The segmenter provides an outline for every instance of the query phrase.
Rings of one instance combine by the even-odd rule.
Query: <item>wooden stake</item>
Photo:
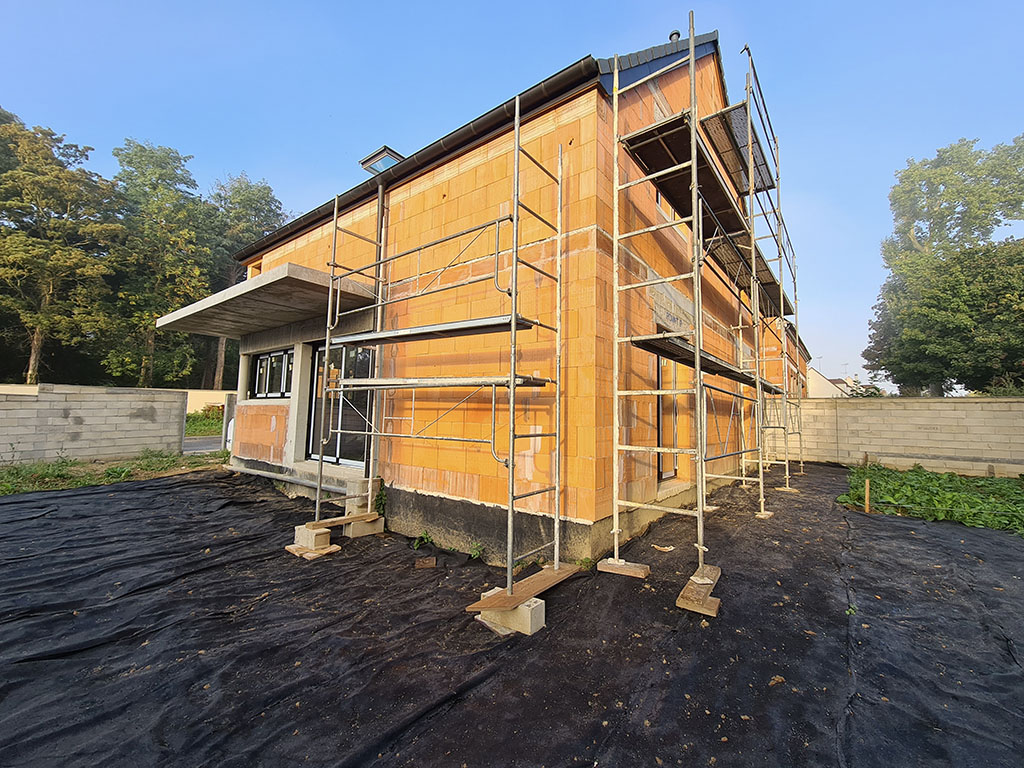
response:
[[[865,477],[865,512],[870,514],[870,477]]]

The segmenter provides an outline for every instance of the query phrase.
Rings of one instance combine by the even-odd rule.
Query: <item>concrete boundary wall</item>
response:
[[[848,465],[860,463],[865,459],[898,469],[920,464],[927,469],[969,475],[1015,476],[1024,472],[1024,398],[837,398],[801,400],[805,460],[836,462]]]
[[[36,387],[18,392],[0,391],[0,460],[19,462],[51,460],[61,457],[77,459],[118,458],[136,455],[147,449],[177,453],[182,452],[187,395],[185,391],[41,384]]]

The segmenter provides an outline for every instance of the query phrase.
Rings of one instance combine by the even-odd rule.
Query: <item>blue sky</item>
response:
[[[384,143],[409,154],[587,54],[610,56],[664,42],[672,29],[686,30],[688,5],[676,2],[363,3],[327,2],[30,3],[0,0],[5,42],[0,48],[0,104],[31,124],[45,125],[95,149],[90,166],[107,176],[117,172],[111,150],[128,137],[170,146],[196,157],[189,165],[204,191],[218,178],[244,171],[271,184],[288,210],[300,214],[366,178],[357,161]],[[966,135],[989,147],[1024,132],[1019,53],[1024,4],[980,2],[792,3],[695,3],[697,33],[719,29],[730,95],[741,98],[745,73],[744,43],[753,50],[782,147],[784,211],[799,255],[801,330],[818,367],[829,376],[860,373],[870,311],[883,277],[878,245],[892,228],[886,197],[896,169]]]

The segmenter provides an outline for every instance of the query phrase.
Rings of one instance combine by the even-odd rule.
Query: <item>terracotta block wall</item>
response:
[[[593,475],[581,474],[576,456],[594,454],[592,430],[578,430],[574,417],[593,424],[593,390],[575,374],[581,367],[592,368],[593,341],[586,325],[586,283],[593,257],[592,215],[593,202],[578,197],[593,179],[595,95],[592,91],[523,124],[522,146],[550,170],[555,172],[561,144],[564,171],[563,238],[563,398],[565,509],[568,516],[594,519],[586,494],[593,486]],[[504,222],[395,261],[388,275],[392,298],[409,297],[447,285],[476,281],[455,290],[421,296],[389,307],[386,325],[397,328],[510,314],[510,297],[495,287],[509,285],[512,238],[512,223]],[[514,164],[512,131],[389,193],[388,252],[395,253],[510,215]],[[384,439],[381,452],[385,480],[401,487],[497,504],[507,501],[507,473],[486,444]],[[489,440],[491,433],[491,390],[402,390],[387,395],[384,430]],[[509,369],[510,349],[508,333],[391,346],[383,352],[383,375],[400,377],[504,375]],[[523,492],[553,485],[553,439],[540,437],[516,442],[516,491]],[[558,319],[556,288],[551,279],[520,266],[518,313],[554,327]],[[519,373],[554,378],[555,335],[544,328],[517,333]],[[523,211],[520,226],[520,257],[552,274],[557,270],[557,246],[550,228]],[[521,197],[526,205],[554,224],[558,215],[557,188],[550,178],[523,156],[520,175]],[[554,387],[518,390],[517,429],[520,433],[554,431]],[[496,452],[503,457],[508,453],[507,390],[497,391]],[[550,513],[553,501],[549,493],[522,500],[522,509]]]
[[[598,109],[599,229],[598,273],[602,300],[602,324],[608,329],[597,338],[610,370],[613,347],[611,294],[612,284],[613,116],[611,101],[602,99]],[[691,328],[694,315],[690,280],[625,291],[620,302],[621,334],[636,335]],[[620,284],[639,282],[691,271],[691,232],[685,225],[620,241]],[[706,261],[702,275],[704,349],[734,364],[741,363],[741,342],[732,327],[750,323],[749,314],[742,310],[741,298],[746,299],[712,262]],[[674,409],[671,397],[629,397],[620,413],[623,442],[639,445],[657,445],[658,408],[665,422],[674,415],[677,447],[693,447],[694,396],[678,396]],[[620,101],[619,133],[628,133],[689,107],[689,75],[685,66],[626,93]],[[712,456],[741,449],[740,419],[749,427],[752,406],[722,393],[708,392],[707,452]],[[620,232],[629,232],[675,218],[665,201],[658,202],[652,184],[634,185],[620,197]],[[646,502],[658,496],[657,457],[653,454],[631,453],[619,455],[622,497]],[[622,344],[620,386],[629,389],[654,389],[658,383],[657,357]],[[714,55],[697,61],[697,95],[700,115],[706,115],[728,106]],[[599,455],[612,456],[612,389],[609,375],[602,376],[599,421],[607,426],[599,433]],[[663,388],[686,388],[694,385],[691,367],[662,363]],[[597,501],[601,517],[611,514],[611,471],[598,478]],[[620,184],[643,175],[642,171],[620,150]],[[679,455],[675,477],[688,483],[693,481],[693,461],[688,455]],[[752,396],[754,391],[720,377],[706,377],[706,381],[724,390]],[[709,472],[728,473],[738,469],[739,457],[731,457],[710,463]],[[748,362],[753,353],[753,329],[743,331],[742,354]]]
[[[595,87],[523,123],[522,142],[527,151],[553,172],[561,145],[564,165],[563,228],[563,461],[564,511],[571,517],[592,522],[611,515],[612,435],[612,132],[610,100]],[[491,455],[491,390],[435,389],[389,391],[383,400],[384,431],[473,438],[481,444],[381,438],[381,473],[389,485],[499,505],[507,503],[507,472]],[[505,221],[432,247],[419,249],[391,262],[386,275],[391,299],[417,296],[386,308],[385,326],[400,328],[510,313],[510,299],[493,285],[508,286],[512,227]],[[512,128],[440,166],[387,191],[386,254],[390,256],[511,214],[514,152]],[[383,377],[496,376],[507,373],[510,353],[508,333],[384,346],[382,354]],[[736,287],[710,262],[704,269],[705,347],[734,364],[752,355],[754,331],[747,329],[740,342],[731,327],[748,323]],[[654,333],[658,325],[686,328],[693,319],[693,302],[688,280],[624,293],[623,333]],[[622,248],[623,283],[690,271],[689,232],[683,227],[634,238]],[[688,107],[689,87],[685,67],[630,92],[624,100],[620,131],[632,130]],[[640,444],[656,445],[658,408],[666,418],[672,412],[678,446],[691,447],[694,397],[679,397],[676,405],[650,397],[632,403],[623,411],[623,440]],[[292,262],[324,270],[331,254],[331,222],[264,253],[257,270]],[[553,484],[552,439],[538,437],[517,443],[516,491],[520,492]],[[266,405],[246,416],[248,406],[240,406],[235,449],[254,454],[283,452],[283,426],[271,431]],[[735,408],[749,417],[749,407],[717,393],[709,401],[709,453],[723,453],[741,446]],[[558,311],[553,283],[521,266],[519,314],[554,326]],[[554,376],[555,336],[542,328],[518,333],[518,369],[523,375]],[[620,223],[623,232],[668,219],[672,214],[664,200],[658,205],[651,185],[637,185],[622,199]],[[556,243],[545,224],[522,212],[520,257],[552,273],[556,269]],[[520,391],[517,427],[520,432],[553,432],[554,391],[551,387]],[[559,207],[554,184],[525,158],[521,159],[522,202],[554,223]],[[654,455],[622,459],[622,478],[634,500],[649,501],[659,492]],[[697,62],[698,92],[702,115],[721,109],[727,102],[713,55]],[[658,373],[656,357],[623,347],[622,387],[654,388]],[[339,233],[338,261],[354,269],[374,261],[373,245]],[[339,225],[367,237],[375,236],[376,200],[342,214]],[[506,390],[497,391],[496,449],[500,457],[508,454]],[[692,369],[666,362],[661,374],[680,388],[692,385]],[[525,511],[551,512],[551,494],[522,500]],[[678,457],[678,480],[692,481],[692,460]],[[725,459],[712,465],[713,473],[735,470],[739,459]],[[623,182],[640,173],[622,154]],[[710,379],[724,390],[741,391],[733,381]],[[465,282],[465,286],[438,294],[435,289]]]
[[[241,458],[263,461],[277,465],[285,464],[285,445],[289,413],[289,405],[286,401],[279,404],[238,404],[236,408],[232,455]]]

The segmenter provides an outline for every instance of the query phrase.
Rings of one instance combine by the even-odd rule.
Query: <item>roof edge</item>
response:
[[[337,199],[339,211],[347,209],[376,195],[379,184],[387,187],[399,182],[423,170],[436,161],[469,145],[474,141],[514,121],[515,101],[514,97],[416,152],[382,172],[339,195]],[[597,82],[600,73],[597,59],[588,55],[519,94],[522,113],[528,113],[590,81]],[[233,254],[232,259],[242,262],[320,223],[333,215],[334,203],[332,199]]]

